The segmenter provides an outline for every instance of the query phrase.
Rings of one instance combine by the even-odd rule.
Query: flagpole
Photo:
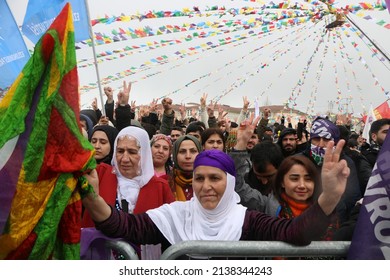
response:
[[[99,92],[102,109],[102,114],[105,115],[105,110],[103,98],[102,87],[101,87],[99,71],[98,66],[96,53],[95,46],[95,42],[92,27],[90,17],[89,9],[88,0],[84,0],[86,9],[88,22],[88,26],[90,37],[92,41],[92,47],[94,59],[95,68],[97,77]]]

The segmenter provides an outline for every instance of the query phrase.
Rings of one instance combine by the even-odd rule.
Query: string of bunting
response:
[[[102,84],[106,84],[110,81],[110,77],[114,81],[136,73],[138,69],[143,69],[144,66],[149,66],[152,64],[161,64],[171,60],[173,60],[167,56],[163,56],[165,57],[152,58],[145,62],[139,67],[133,67],[129,69],[102,79]],[[219,41],[219,45],[216,45],[210,42],[195,47],[186,53],[192,55],[196,53],[195,50],[208,50],[212,48],[218,47],[220,45],[228,44],[232,42],[241,40],[245,39],[248,35],[253,36],[257,34],[253,31],[249,31],[242,34],[245,34],[236,36],[232,40],[231,36],[226,37],[224,41]],[[292,25],[294,23],[306,22],[310,18],[306,18],[306,19],[298,21],[281,20],[281,21],[273,23],[273,22],[265,26],[259,26],[260,31],[257,35],[261,35],[271,31],[277,28],[279,29],[283,27]],[[97,88],[97,83],[91,83],[80,88],[82,93],[84,93]],[[185,58],[186,51],[179,52],[175,52],[175,55],[181,58]]]

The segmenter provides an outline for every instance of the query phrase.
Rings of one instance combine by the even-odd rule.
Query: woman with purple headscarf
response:
[[[106,204],[102,198],[95,194],[88,194],[83,201],[84,206],[94,220],[97,228],[109,237],[122,237],[131,242],[142,243],[161,243],[164,249],[171,245],[182,241],[195,240],[229,240],[233,241],[244,240],[272,240],[283,241],[298,245],[306,245],[320,236],[326,231],[335,207],[344,191],[349,170],[344,160],[339,161],[339,156],[344,142],[342,139],[334,150],[334,143],[330,142],[326,151],[323,166],[323,191],[318,200],[304,213],[298,217],[290,220],[276,218],[257,211],[251,211],[239,204],[239,195],[234,191],[235,183],[235,168],[233,160],[224,152],[217,150],[202,151],[195,159],[193,181],[194,196],[191,200],[183,202],[177,201],[146,212],[142,214],[132,215],[115,209]],[[86,176],[98,194],[98,180],[93,171]]]

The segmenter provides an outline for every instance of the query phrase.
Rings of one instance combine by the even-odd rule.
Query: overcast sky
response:
[[[195,55],[188,55],[188,49],[199,47],[208,42],[214,42],[227,37],[242,37],[251,30],[258,34],[259,29],[240,30],[221,35],[197,39],[182,43],[126,55],[119,59],[108,60],[105,56],[98,65],[100,79],[106,79],[117,92],[122,84],[122,79],[114,81],[110,76],[124,77],[124,72],[132,67],[143,70],[124,78],[134,83],[131,98],[139,104],[149,103],[153,98],[159,98],[168,95],[177,103],[199,102],[200,97],[204,92],[208,94],[208,99],[219,100],[220,103],[236,107],[242,106],[242,97],[247,96],[253,102],[258,97],[260,105],[267,103],[274,105],[284,104],[290,99],[290,106],[307,113],[323,113],[330,109],[334,112],[338,110],[352,112],[357,116],[372,104],[374,108],[388,98],[382,90],[390,91],[390,63],[378,61],[381,56],[373,57],[367,46],[368,40],[363,41],[350,28],[340,29],[322,36],[327,22],[324,20],[315,25],[309,22],[296,26],[291,26],[259,36],[252,36],[234,43],[208,49],[202,46]],[[129,15],[154,10],[174,11],[197,6],[202,10],[215,5],[236,8],[246,6],[261,6],[260,4],[247,1],[205,1],[179,0],[175,1],[147,0],[140,1],[120,0],[88,0],[91,19],[109,16]],[[228,19],[249,20],[255,16],[221,17],[193,17],[135,20],[123,23],[119,22],[110,25],[98,24],[93,27],[93,31],[105,33],[112,36],[111,31],[115,30],[148,26],[155,28],[171,24],[180,26],[186,23],[213,22]],[[389,56],[390,50],[390,30],[376,24],[377,20],[366,20],[355,15],[349,16]],[[127,46],[138,46],[147,42],[176,39],[182,41],[185,36],[192,35],[194,31],[190,31],[123,41],[95,47],[98,53],[121,49]],[[94,66],[79,68],[80,85],[96,84],[96,71]],[[81,103],[83,107],[88,107],[94,97],[99,97],[99,90],[96,88],[81,92]],[[390,23],[390,14],[386,11],[364,11],[374,19],[383,19],[386,23]],[[18,10],[17,22],[23,20],[21,5],[26,0],[8,1],[12,11]],[[93,58],[92,48],[84,48],[77,51],[78,60]],[[165,55],[169,62],[165,64],[149,63],[150,59]],[[362,1],[338,1],[337,7]],[[174,53],[178,51],[186,51],[183,59]],[[200,31],[218,31],[218,29],[205,29]],[[151,67],[140,67],[147,62]]]

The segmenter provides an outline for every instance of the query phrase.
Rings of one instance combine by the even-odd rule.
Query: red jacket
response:
[[[176,201],[167,181],[163,179],[153,176],[147,184],[143,187],[140,190],[136,205],[133,212],[134,214],[143,213],[148,210],[156,208],[166,203],[170,203]],[[117,179],[116,175],[112,173],[112,166],[101,162],[96,169],[98,173],[99,181],[99,195],[111,206],[115,207],[115,203],[117,194]],[[82,222],[82,227],[96,227],[88,212],[84,211]]]

